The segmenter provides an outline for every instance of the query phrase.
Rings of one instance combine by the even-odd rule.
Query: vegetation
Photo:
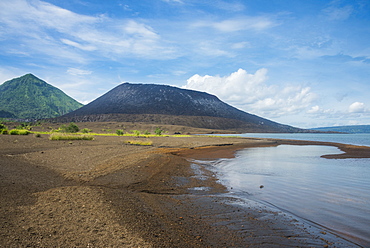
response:
[[[155,130],[155,134],[159,136],[161,136],[163,132],[163,130],[159,127],[158,126]]]
[[[70,112],[83,106],[60,90],[31,74],[28,74],[21,77],[10,80],[0,85],[0,104],[1,108],[0,113],[0,117],[5,118],[37,119],[56,117]]]
[[[133,145],[147,146],[151,146],[153,143],[152,141],[143,141],[131,140],[127,140],[129,141],[125,141],[125,143]]]
[[[7,111],[1,110],[0,111],[0,116],[2,119],[5,118],[15,118],[15,115]]]
[[[12,135],[27,135],[31,132],[30,131],[21,129],[22,130],[17,129],[13,129],[9,131],[9,134]]]
[[[60,129],[62,132],[69,133],[76,133],[80,130],[78,126],[74,123],[70,123],[68,126],[64,125],[61,126]]]
[[[88,133],[92,132],[92,130],[87,128],[84,128],[80,131],[83,133]]]
[[[15,128],[18,129],[24,129],[31,130],[32,128],[32,124],[30,123],[24,122],[20,124]]]
[[[116,130],[116,134],[120,136],[123,135],[124,135],[124,130],[118,129],[120,130]]]
[[[139,130],[131,130],[131,131],[135,136],[139,137],[141,133]]]
[[[91,135],[84,135],[74,134],[56,133],[52,133],[49,137],[50,140],[92,140],[95,138]]]
[[[8,134],[8,129],[4,124],[0,123],[0,134]]]

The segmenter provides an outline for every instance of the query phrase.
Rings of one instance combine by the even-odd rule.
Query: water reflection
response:
[[[221,181],[239,196],[274,205],[281,209],[292,213],[300,217],[322,225],[339,233],[343,233],[349,237],[353,236],[359,239],[362,245],[370,245],[370,211],[369,207],[370,201],[370,159],[356,159],[332,160],[321,158],[320,155],[342,153],[336,147],[316,146],[301,146],[281,145],[276,147],[260,148],[250,148],[238,152],[235,159],[226,159],[218,161],[215,165]],[[261,184],[265,187],[260,188]]]

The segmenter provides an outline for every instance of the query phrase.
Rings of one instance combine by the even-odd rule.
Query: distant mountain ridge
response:
[[[83,107],[56,119],[60,121],[129,121],[184,125],[196,127],[216,129],[230,129],[248,132],[302,132],[304,130],[281,124],[253,115],[237,109],[221,101],[215,96],[207,93],[179,88],[166,85],[150,84],[137,84],[125,83],[120,85]]]
[[[353,133],[370,133],[370,125],[350,125],[348,126],[338,126],[328,127],[312,128],[312,130],[322,131],[327,132],[334,132]]]
[[[31,74],[26,74],[26,75],[7,81],[0,85],[0,118],[36,119],[50,118],[60,116],[77,109],[83,106],[83,105],[67,95],[62,91]]]

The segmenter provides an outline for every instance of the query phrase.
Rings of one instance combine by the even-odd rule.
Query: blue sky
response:
[[[370,3],[366,0],[351,1],[299,0],[224,0],[71,0],[67,1],[51,0],[14,0],[0,2],[0,82],[31,73],[59,88],[82,103],[90,102],[122,82],[164,84],[203,91],[216,95],[222,100],[240,109],[278,122],[303,128],[338,125],[370,124]]]

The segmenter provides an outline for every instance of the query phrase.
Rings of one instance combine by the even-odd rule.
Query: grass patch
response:
[[[134,145],[146,146],[150,146],[154,143],[151,141],[142,141],[132,140],[128,140],[124,142],[127,144]]]
[[[70,134],[56,133],[52,133],[49,137],[50,140],[92,140],[95,138],[91,135],[87,135],[75,134]]]
[[[12,135],[26,135],[30,134],[30,131],[22,129],[13,129],[9,131],[9,134]]]

